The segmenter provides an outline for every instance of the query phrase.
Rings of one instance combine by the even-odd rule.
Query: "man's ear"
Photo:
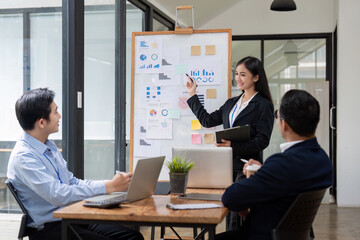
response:
[[[286,121],[287,120],[281,119],[282,125],[281,123],[281,127],[282,127],[284,132],[288,132],[291,128],[290,127]]]
[[[41,118],[37,120],[35,124],[38,125],[39,128],[41,129],[45,128],[46,122],[47,121],[43,118]]]

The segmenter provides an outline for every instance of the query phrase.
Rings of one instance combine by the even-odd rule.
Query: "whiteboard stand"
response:
[[[176,15],[175,30],[175,34],[193,34],[194,26],[194,7],[190,5],[191,6],[177,6],[176,11]],[[191,8],[192,14],[192,19],[193,25],[185,28],[181,28],[180,24],[178,24],[178,11],[181,10],[190,10]]]

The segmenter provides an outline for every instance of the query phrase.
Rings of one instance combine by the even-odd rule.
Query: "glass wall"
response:
[[[55,101],[59,107],[59,112],[62,113],[62,27],[61,7],[60,9],[61,1],[53,1],[51,8],[33,8],[29,9],[25,8],[17,10],[16,8],[22,7],[21,1],[17,1],[12,10],[13,14],[7,14],[5,9],[1,9],[0,18],[0,83],[2,87],[0,89],[0,110],[2,114],[0,130],[0,212],[11,212],[19,210],[18,206],[4,184],[10,154],[15,143],[22,132],[15,115],[15,102],[21,96],[24,91],[40,87],[48,87],[56,92]],[[60,125],[59,132],[51,135],[49,138],[54,140],[61,149],[62,136],[61,123]],[[37,6],[39,7],[39,3],[31,2]],[[28,4],[27,7],[33,7]]]
[[[27,85],[32,89],[42,87],[47,87],[53,90],[56,94],[54,100],[58,106],[59,112],[62,113],[62,36],[62,16],[61,12],[49,12],[45,13],[36,13],[30,14],[30,39],[23,39],[26,41],[25,46],[30,42],[30,64],[24,61],[26,67],[30,66],[30,84]],[[56,141],[57,145],[61,145],[62,131],[62,123],[59,127],[59,132],[50,135],[49,138]],[[24,74],[29,74],[26,70]]]
[[[21,129],[16,119],[14,106],[17,99],[21,96],[23,89],[23,36],[23,19],[22,14],[0,14],[0,82],[1,86],[0,91],[0,110],[1,114],[0,135],[0,210],[4,211],[9,208],[9,201],[10,197],[7,193],[5,182],[8,162],[11,152],[17,138],[21,134]]]
[[[113,177],[114,169],[115,112],[115,15],[115,5],[111,5],[96,7],[86,8],[84,25],[85,29],[84,64],[84,159],[84,178],[89,179],[108,179]]]
[[[144,22],[145,16],[144,12],[135,6],[128,2],[127,1],[126,14],[126,71],[126,94],[127,92],[126,99],[126,140],[127,144],[126,153],[126,168],[129,169],[129,160],[130,132],[131,98],[131,60],[132,54],[131,56],[132,42],[132,32],[140,32],[145,30],[144,26]]]
[[[268,79],[275,109],[279,108],[280,100],[286,91],[293,89],[303,89],[311,93],[319,101],[321,109],[320,123],[319,123],[316,134],[320,144],[329,154],[329,129],[328,125],[329,119],[329,82],[325,80],[326,64],[326,55],[325,53],[326,43],[325,39],[303,39],[299,40],[291,39],[286,40],[264,40],[264,64]],[[269,147],[264,152],[264,158],[276,152],[280,151],[279,145],[284,142],[277,128],[276,123],[274,123],[274,127]]]
[[[153,19],[153,31],[169,31],[170,29],[166,26],[157,20],[155,19]]]

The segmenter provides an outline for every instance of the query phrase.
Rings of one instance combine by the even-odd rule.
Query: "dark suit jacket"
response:
[[[234,160],[233,165],[234,170],[242,170],[244,163],[240,162],[240,158],[248,159],[253,158],[262,162],[260,152],[268,146],[273,128],[274,118],[273,114],[274,110],[273,104],[259,93],[254,96],[254,97],[249,103],[247,107],[234,119],[233,127],[238,126],[250,125],[250,140],[246,142],[232,141],[231,146],[233,149]],[[230,128],[229,119],[229,113],[239,99],[241,95],[227,100],[224,105],[214,112],[209,114],[204,108],[200,102],[197,95],[192,96],[194,97],[189,98],[187,102],[190,108],[204,127],[214,127],[223,124],[224,129]]]
[[[224,205],[231,210],[236,211],[242,210],[250,208],[250,212],[245,221],[241,239],[267,240],[271,239],[270,231],[275,228],[278,223],[298,194],[309,191],[321,189],[328,187],[332,184],[332,165],[330,160],[326,153],[319,145],[315,137],[294,145],[282,153],[272,155],[267,159],[262,167],[252,176],[248,179],[245,179],[239,183],[235,183],[228,187],[223,196],[222,201]]]

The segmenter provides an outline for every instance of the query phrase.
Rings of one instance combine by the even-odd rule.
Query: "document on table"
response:
[[[219,208],[222,206],[218,204],[209,203],[201,204],[176,204],[168,203],[166,206],[171,209],[176,210],[193,209],[202,209],[215,208]]]

